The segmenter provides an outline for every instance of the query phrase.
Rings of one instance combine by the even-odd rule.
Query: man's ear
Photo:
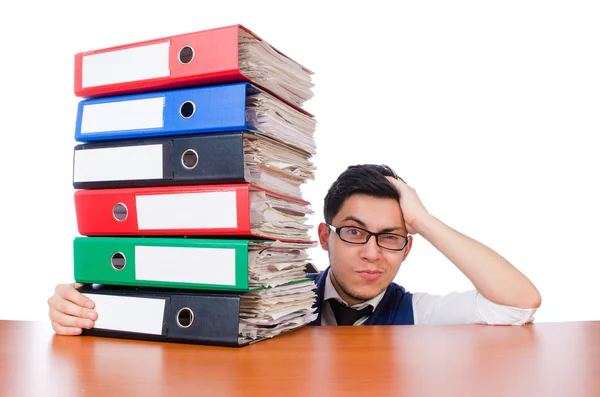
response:
[[[330,229],[325,223],[320,223],[318,226],[318,231],[319,241],[321,248],[327,251],[328,249],[328,240]]]
[[[413,240],[413,236],[412,235],[408,235],[408,242],[406,246],[403,251],[404,251],[404,256],[403,261],[406,260],[407,257],[411,249]]]

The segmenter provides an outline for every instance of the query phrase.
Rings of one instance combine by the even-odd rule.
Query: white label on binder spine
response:
[[[170,76],[169,61],[169,53],[170,41],[160,43],[87,55],[82,56],[82,88],[136,81]]]
[[[87,182],[133,180],[141,180],[162,179],[164,174],[163,165],[163,148],[162,144],[150,145],[128,146],[121,147],[74,150],[74,169],[73,182]]]
[[[103,103],[89,104],[84,105],[80,130],[81,134],[144,129],[159,128],[163,128],[163,114],[165,97],[163,96],[152,98],[120,101]]]
[[[191,229],[232,228],[237,227],[236,191],[217,191],[213,192],[136,195],[138,230]]]
[[[135,246],[135,280],[206,284],[235,286],[236,282],[236,250],[232,248],[179,247]]]
[[[131,296],[105,295],[103,294],[85,293],[95,304],[95,310],[98,314],[98,318],[95,322],[94,328],[148,334],[161,335],[162,331],[165,306],[165,300],[157,298],[143,298]]]

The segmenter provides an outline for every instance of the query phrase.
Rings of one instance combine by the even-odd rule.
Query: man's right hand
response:
[[[94,302],[82,294],[75,288],[75,284],[60,284],[56,286],[54,295],[48,299],[49,311],[49,315],[53,330],[60,335],[78,335],[82,332],[82,328],[88,329],[92,328],[97,317],[97,312],[93,310],[95,306]]]

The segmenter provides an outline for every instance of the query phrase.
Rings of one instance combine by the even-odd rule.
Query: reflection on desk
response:
[[[482,325],[346,327],[308,327],[246,347],[217,347],[81,336],[56,336],[48,323],[0,321],[0,395],[13,397],[30,396],[145,396],[189,395],[228,396],[257,395],[350,396],[354,395],[389,396],[600,396],[600,322],[542,323],[519,327]]]

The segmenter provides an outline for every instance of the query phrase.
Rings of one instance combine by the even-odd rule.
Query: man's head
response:
[[[351,304],[373,298],[383,291],[394,279],[402,262],[410,250],[412,239],[407,233],[402,212],[399,203],[399,192],[386,177],[398,177],[392,169],[384,165],[367,165],[349,166],[331,186],[325,198],[324,207],[325,223],[319,224],[319,240],[322,248],[328,251],[332,281],[339,294]],[[368,235],[368,232],[379,233],[384,232],[389,234],[379,236],[379,246],[375,236],[370,236],[366,244],[361,244]],[[334,231],[330,226],[338,229]]]

